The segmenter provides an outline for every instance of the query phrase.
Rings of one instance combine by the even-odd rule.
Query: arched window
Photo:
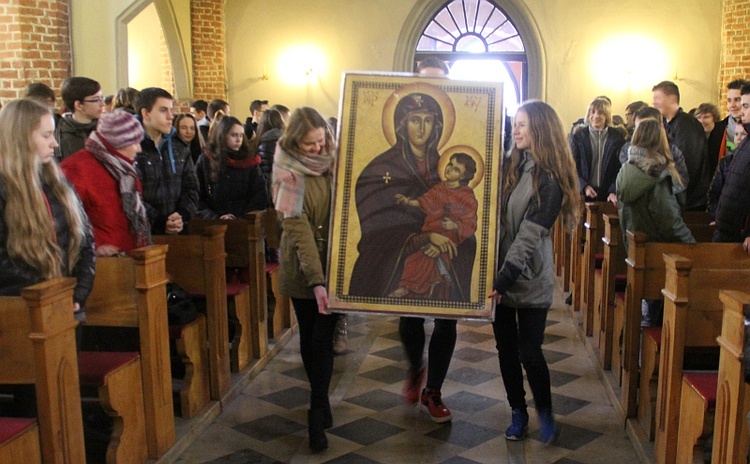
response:
[[[420,61],[430,56],[445,60],[451,69],[450,76],[454,78],[500,81],[504,82],[504,101],[509,114],[514,114],[516,109],[528,96],[528,71],[526,51],[523,41],[514,23],[502,9],[489,0],[452,0],[445,4],[432,18],[427,24],[418,40],[414,57],[414,70]]]

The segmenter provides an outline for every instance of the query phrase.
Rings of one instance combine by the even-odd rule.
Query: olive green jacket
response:
[[[665,160],[656,160],[648,158],[631,147],[630,161],[622,165],[616,181],[616,191],[618,202],[618,211],[626,249],[628,244],[626,232],[629,230],[642,232],[649,236],[649,240],[657,242],[672,242],[695,243],[694,238],[682,219],[680,208],[676,198],[674,184],[671,173],[666,167]]]
[[[290,217],[282,219],[282,228],[280,262],[280,293],[293,298],[316,299],[312,287],[326,284],[326,271],[331,195],[331,177],[329,173],[322,176],[305,176],[305,190],[301,217]]]

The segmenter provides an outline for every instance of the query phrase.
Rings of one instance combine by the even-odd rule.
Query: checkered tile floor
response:
[[[530,437],[522,442],[507,442],[502,435],[510,420],[510,411],[501,381],[491,326],[485,323],[463,322],[458,323],[458,339],[450,370],[442,391],[444,403],[452,410],[453,420],[447,424],[435,424],[418,408],[403,404],[400,393],[406,366],[397,331],[397,317],[349,315],[349,343],[347,353],[336,357],[331,393],[334,427],[328,431],[329,449],[315,456],[308,450],[306,424],[308,389],[296,335],[249,385],[177,460],[179,464],[208,463],[238,464],[251,463],[504,463],[636,463],[638,458],[608,397],[582,342],[576,336],[575,322],[557,294],[558,299],[549,314],[544,349],[551,373],[554,410],[563,432],[555,446],[542,447],[530,392],[526,387],[531,414]],[[426,323],[426,330],[430,333],[433,325]]]

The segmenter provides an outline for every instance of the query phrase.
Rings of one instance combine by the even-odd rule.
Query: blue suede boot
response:
[[[509,440],[518,441],[522,440],[525,438],[528,428],[529,416],[526,409],[522,409],[513,409],[512,414],[511,425],[505,430],[505,438]]]
[[[558,424],[557,424],[551,411],[539,411],[540,433],[540,440],[547,445],[551,445],[555,443],[559,436],[561,430]]]

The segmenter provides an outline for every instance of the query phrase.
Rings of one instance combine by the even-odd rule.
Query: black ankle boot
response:
[[[308,413],[308,423],[309,445],[310,449],[315,453],[318,453],[328,448],[328,441],[324,431],[325,411],[324,409],[311,409]]]

